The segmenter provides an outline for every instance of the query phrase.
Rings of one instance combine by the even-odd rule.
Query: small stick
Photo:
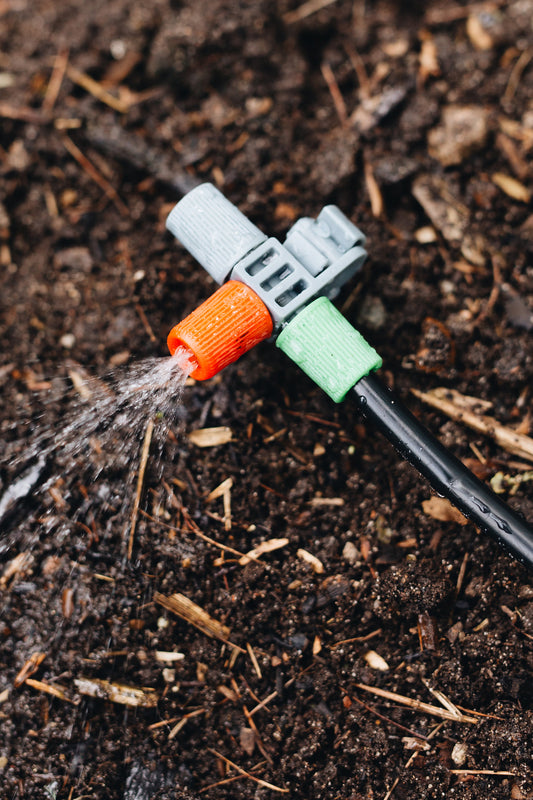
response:
[[[377,182],[375,178],[372,166],[366,158],[364,161],[364,169],[365,181],[370,200],[372,213],[374,217],[379,218],[383,215],[384,209],[384,204],[382,195]]]
[[[482,775],[505,776],[515,776],[515,773],[508,771],[479,770],[471,769],[462,770],[460,769],[450,769],[450,773],[458,775]]]
[[[46,124],[50,122],[50,118],[46,115],[29,107],[16,107],[6,103],[0,103],[0,117],[18,121],[26,122],[32,124]]]
[[[282,793],[288,793],[289,789],[278,787],[270,783],[258,778],[246,771],[214,749],[208,748],[209,751],[217,757],[233,768],[242,775],[254,781],[260,785],[273,791],[276,791]]]
[[[235,782],[244,778],[241,774],[229,777],[208,785],[199,790],[199,793],[202,793],[219,786],[224,785]],[[250,769],[250,773],[254,773],[263,767],[267,761],[259,762],[259,763]]]
[[[283,21],[287,24],[292,24],[302,20],[334,3],[337,0],[309,0],[296,9],[283,15]]]
[[[69,55],[69,49],[64,49],[56,56],[52,72],[46,91],[42,106],[43,111],[48,114],[52,111],[58,97],[67,67]]]
[[[125,216],[129,215],[129,210],[119,196],[114,188],[100,173],[96,168],[67,135],[63,135],[61,138],[66,149],[79,164],[89,176],[103,191],[106,196],[111,200],[122,215]]]
[[[143,486],[145,473],[154,426],[154,421],[150,419],[147,425],[141,453],[137,483],[136,494],[130,519],[130,527],[128,543],[127,557],[129,561],[132,556],[134,536],[136,527]]]
[[[520,81],[522,74],[533,57],[533,50],[529,49],[530,50],[525,49],[521,54],[514,66],[511,72],[508,83],[503,96],[503,101],[509,101],[513,98]]]
[[[261,680],[262,677],[262,673],[258,662],[252,647],[247,641],[246,647],[251,661],[255,671],[257,675]]]
[[[187,714],[183,716],[177,724],[173,727],[168,736],[168,739],[171,740],[176,736],[181,729],[185,726],[189,719],[200,715],[205,713],[205,709],[198,709]]]
[[[356,687],[375,695],[409,707],[415,710],[445,719],[453,721],[474,724],[478,724],[478,719],[462,714],[458,715],[447,710],[392,692],[364,684],[356,683]]]
[[[341,92],[332,69],[328,63],[324,62],[321,66],[321,70],[333,100],[338,117],[342,126],[346,126],[348,119],[347,109]]]
[[[72,66],[67,67],[67,75],[72,81],[83,88],[97,99],[120,113],[127,113],[130,107],[128,103],[125,103],[117,98],[105,89],[95,80],[85,73],[78,70]]]
[[[255,739],[255,743],[268,762],[272,767],[273,761],[271,757],[267,751],[263,743],[257,727],[250,713],[247,708],[243,704],[243,711],[245,715],[249,725],[252,730],[254,734]]]
[[[425,15],[425,24],[432,25],[446,24],[463,19],[474,13],[486,12],[490,8],[494,9],[505,4],[507,0],[494,0],[490,3],[486,2],[487,1],[470,3],[466,6],[454,5],[446,5],[441,7],[429,8]]]
[[[186,517],[186,521],[193,524],[188,524],[187,528],[180,529],[176,527],[157,519],[141,509],[140,514],[155,523],[170,530],[178,533],[186,531],[192,531],[196,536],[212,546],[230,553],[242,559],[254,557],[248,556],[241,552],[229,546],[219,542],[202,533],[193,522]]]
[[[372,707],[360,700],[354,695],[353,697],[348,695],[350,700],[354,700],[377,717],[382,720],[397,727],[415,738],[424,741],[428,741],[427,737],[413,731],[390,718],[380,713]]]
[[[496,254],[491,257],[493,272],[493,285],[486,306],[480,313],[475,320],[476,324],[491,314],[499,296],[501,289],[502,279],[500,259]]]
[[[370,81],[362,58],[358,52],[351,46],[345,46],[345,49],[355,72],[359,83],[361,97],[367,99],[371,96]]]
[[[365,642],[370,640],[374,638],[382,633],[382,629],[380,628],[363,636],[356,637],[340,641],[330,645],[330,649],[334,649],[342,645],[357,642]]]
[[[496,418],[483,414],[477,414],[464,407],[460,402],[462,396],[454,391],[450,394],[448,390],[435,390],[427,393],[412,389],[412,393],[421,400],[436,409],[440,411],[450,418],[463,424],[475,431],[490,437],[500,447],[512,454],[528,461],[533,461],[533,439],[501,424]]]
[[[152,343],[157,342],[157,339],[142,307],[138,302],[135,306],[135,308],[148,335]]]
[[[180,717],[173,717],[173,718],[162,720],[156,723],[154,723],[148,726],[148,730],[156,730],[167,725],[175,723]]]

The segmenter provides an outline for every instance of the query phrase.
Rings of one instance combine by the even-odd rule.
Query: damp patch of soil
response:
[[[202,181],[212,181],[264,231],[281,238],[295,220],[334,202],[367,234],[369,257],[361,275],[345,287],[337,304],[384,357],[383,377],[449,448],[487,482],[494,478],[511,506],[533,521],[533,464],[499,447],[490,431],[476,433],[412,396],[411,390],[455,389],[504,426],[530,435],[533,368],[533,174],[533,3],[529,0],[421,3],[276,0],[158,0],[154,3],[0,0],[0,385],[0,497],[18,485],[0,534],[0,797],[110,800],[264,798],[285,794],[296,800],[532,798],[533,592],[529,573],[484,536],[433,501],[429,486],[357,417],[349,402],[335,406],[269,343],[262,344],[210,382],[189,384],[164,421],[155,413],[121,434],[139,446],[104,451],[91,435],[77,457],[54,455],[31,480],[20,468],[40,432],[60,437],[72,409],[114,389],[106,374],[164,355],[167,331],[214,290],[209,278],[164,230],[165,217],[181,194]],[[270,542],[255,559],[245,555]]]

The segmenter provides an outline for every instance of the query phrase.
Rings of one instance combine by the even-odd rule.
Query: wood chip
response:
[[[474,47],[479,51],[490,50],[494,45],[494,40],[490,33],[488,28],[483,25],[483,19],[481,14],[470,14],[467,19],[466,26],[466,31],[469,38]]]
[[[262,542],[239,559],[239,565],[244,566],[252,561],[256,560],[262,555],[282,548],[289,544],[289,538],[275,538]]]
[[[364,658],[370,668],[376,670],[385,672],[389,671],[390,667],[383,657],[373,650],[369,650],[364,654]]]
[[[39,691],[46,693],[59,699],[71,703],[75,704],[77,703],[67,696],[66,689],[39,681],[31,678],[26,678],[25,685],[29,686]]]
[[[240,730],[239,742],[242,749],[245,752],[250,756],[253,754],[255,747],[255,733],[253,729],[245,726],[242,726]]]
[[[232,432],[231,428],[224,426],[220,427],[197,429],[190,432],[188,438],[193,444],[201,448],[218,446],[226,444],[232,440]]]
[[[343,498],[335,497],[336,498],[322,497],[313,497],[309,502],[310,505],[314,507],[322,507],[324,506],[339,507],[343,506],[345,502]]]
[[[209,615],[205,610],[185,596],[179,593],[166,596],[156,592],[154,595],[154,601],[194,626],[210,637],[217,638],[227,643],[231,629]]]
[[[531,200],[531,192],[520,182],[516,179],[503,173],[498,172],[492,175],[492,181],[497,186],[506,194],[513,199],[528,204]]]
[[[435,227],[447,241],[461,248],[461,252],[466,259],[477,266],[483,266],[485,262],[485,256],[486,244],[482,238],[469,232],[470,222],[470,213],[467,207],[459,201],[445,179],[437,175],[423,174],[415,179],[412,190],[415,198],[420,204]]]
[[[317,574],[322,574],[324,571],[324,567],[321,561],[315,556],[310,553],[305,549],[299,548],[297,552],[297,556],[310,565],[313,571]]]
[[[455,420],[491,438],[501,447],[507,451],[527,461],[533,461],[533,439],[523,434],[518,433],[512,429],[502,425],[496,419],[491,416],[480,414],[476,414],[468,410],[465,404],[466,397],[456,391],[440,387],[426,393],[416,390],[412,390],[413,394],[424,402]]]
[[[23,572],[33,563],[33,556],[28,552],[22,552],[6,563],[0,581],[0,590],[4,590],[12,578]]]
[[[174,663],[181,660],[185,659],[185,654],[180,652],[168,651],[155,651],[155,655],[156,659],[162,663]]]
[[[448,499],[434,496],[429,499],[422,502],[422,506],[424,513],[428,516],[434,519],[445,522],[455,522],[463,526],[467,524],[468,520],[459,510],[454,507]]]
[[[438,59],[438,53],[436,43],[432,35],[427,31],[423,33],[419,59],[419,66],[418,75],[420,83],[424,84],[429,77],[435,77],[439,76],[441,72]]]
[[[37,671],[39,667],[46,657],[46,653],[42,652],[34,652],[25,663],[21,670],[17,674],[14,680],[13,684],[15,688],[19,687],[32,675]]]
[[[117,683],[112,683],[106,680],[98,679],[81,678],[79,679],[74,679],[74,683],[79,693],[86,696],[105,700],[119,704],[134,707],[143,707],[150,708],[157,705],[159,698],[158,694],[152,689],[141,689]]]
[[[479,106],[449,105],[443,109],[441,124],[430,131],[428,135],[429,154],[444,166],[457,165],[469,158],[472,154],[485,146],[488,136],[489,113],[486,108]]]

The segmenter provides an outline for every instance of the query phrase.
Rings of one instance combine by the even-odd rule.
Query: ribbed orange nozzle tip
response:
[[[171,355],[180,346],[185,346],[192,352],[198,366],[191,374],[194,379],[204,380],[212,377],[257,344],[271,336],[273,329],[273,323],[268,309],[255,292],[245,284],[238,281],[229,281],[221,286],[217,291],[194,311],[171,330],[167,342]]]

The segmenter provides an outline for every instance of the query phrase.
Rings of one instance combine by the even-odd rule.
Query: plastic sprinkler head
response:
[[[172,329],[167,341],[172,354],[181,343],[192,351],[199,367],[191,376],[199,380],[211,377],[259,342],[276,334],[307,305],[318,297],[334,298],[343,284],[359,270],[366,259],[365,236],[336,206],[326,206],[315,219],[301,218],[289,231],[283,244],[274,238],[269,238],[252,223],[211,184],[203,184],[192,190],[174,207],[167,220],[167,227],[222,287],[188,317]]]
[[[198,379],[210,378],[256,344],[274,335],[278,346],[337,403],[351,393],[362,415],[383,433],[403,457],[418,469],[436,490],[522,562],[533,568],[533,532],[531,527],[440,444],[380,381],[375,372],[383,363],[377,353],[331,303],[342,285],[360,269],[366,258],[364,234],[335,206],[325,206],[316,219],[302,218],[289,230],[284,243],[268,238],[213,186],[205,183],[192,190],[173,208],[166,225],[221,286],[210,298],[171,331],[167,341],[172,355],[178,346],[185,344],[198,364],[192,376]]]

